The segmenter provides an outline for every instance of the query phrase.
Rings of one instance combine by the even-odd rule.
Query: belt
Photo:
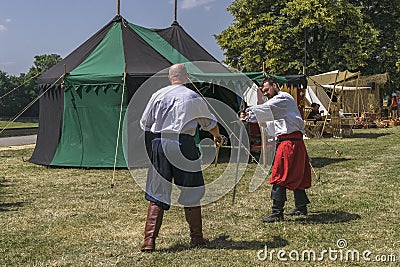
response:
[[[194,139],[194,136],[192,136],[189,134],[185,134],[169,133],[151,133],[153,138],[168,138],[185,137],[193,137]]]
[[[278,137],[278,142],[289,141],[301,141],[304,139],[300,138],[285,138],[279,139]]]
[[[304,139],[300,138],[285,138],[279,139],[278,137],[277,144],[278,146],[281,142],[286,141],[301,141]]]

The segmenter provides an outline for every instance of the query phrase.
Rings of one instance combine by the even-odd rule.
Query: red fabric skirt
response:
[[[297,131],[296,132],[279,136],[278,135],[279,144],[277,147],[274,162],[270,179],[270,184],[273,184],[285,187],[291,190],[299,189],[303,190],[311,187],[311,169],[308,154],[303,140],[303,136],[301,132]]]

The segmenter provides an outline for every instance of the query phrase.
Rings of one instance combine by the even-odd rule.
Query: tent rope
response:
[[[218,113],[205,97],[201,92],[196,86],[193,81],[189,78],[189,80],[194,87],[200,95],[212,110],[215,114],[219,114]],[[258,160],[250,153],[252,152],[248,150],[247,147],[243,146],[244,149],[246,153],[250,156],[253,161],[257,163],[261,167],[265,174],[269,175],[269,170],[268,170],[262,166]],[[226,125],[227,129],[233,134],[231,135],[239,141],[237,142],[241,142],[241,140],[233,131],[228,125],[228,124],[224,119],[220,117],[220,118]]]
[[[111,183],[111,187],[112,189],[115,185],[115,180],[116,166],[117,156],[118,154],[119,140],[121,128],[122,114],[124,98],[124,95],[126,83],[126,64],[125,67],[123,78],[122,94],[121,99],[120,109],[118,127],[116,143],[114,160],[113,171],[112,179]]]
[[[11,124],[17,119],[28,109],[39,99],[52,88],[53,88],[58,81],[64,77],[64,74],[62,74],[53,84],[43,92],[40,94],[34,99],[11,119],[10,119],[6,125],[2,130],[1,128],[0,134],[4,132],[9,126]]]
[[[4,96],[0,96],[0,100],[2,99],[13,92],[17,90],[27,83],[31,81],[33,79],[37,78],[40,74],[41,73],[37,73],[34,77],[33,75],[30,79],[24,81],[23,83],[16,87],[11,90],[3,95]]]
[[[323,143],[334,150],[335,150],[335,154],[338,156],[341,156],[342,154],[342,152],[337,149],[335,145],[335,147],[331,145],[324,141],[322,137],[322,133],[324,132],[325,123],[326,123],[327,116],[326,116],[324,123],[323,128],[321,131],[320,138],[316,138]],[[325,88],[325,87],[314,80],[309,76],[307,74],[307,78],[308,78],[314,82],[314,86],[315,85],[322,87],[324,90]],[[327,110],[327,114],[328,115],[330,111],[330,104],[332,100],[330,99],[329,105]],[[335,80],[335,85],[333,89],[333,91],[331,91],[332,96],[333,95],[335,91],[336,82]],[[337,78],[338,77],[334,78],[337,79]],[[311,161],[310,164],[311,166]]]

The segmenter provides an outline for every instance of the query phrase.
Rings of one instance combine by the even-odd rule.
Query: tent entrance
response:
[[[118,120],[120,111],[122,84],[102,84],[100,85],[80,85],[78,89],[70,85],[65,87],[62,132],[61,138],[55,155],[50,165],[59,166],[94,167],[104,167],[113,166],[118,128]],[[118,147],[117,167],[127,167],[123,156],[122,145]],[[125,101],[122,111],[124,115],[127,105]],[[122,144],[122,137],[119,137],[119,144]],[[127,99],[125,95],[123,99]]]

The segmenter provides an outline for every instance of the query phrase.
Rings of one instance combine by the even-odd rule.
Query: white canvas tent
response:
[[[311,103],[316,103],[320,105],[320,111],[324,111],[323,115],[327,115],[327,111],[329,106],[330,101],[330,97],[326,93],[325,89],[332,89],[335,87],[335,91],[342,90],[343,87],[338,83],[342,83],[349,79],[353,78],[359,75],[359,73],[354,73],[347,71],[343,71],[336,70],[328,72],[308,77],[307,79],[308,87],[306,91],[306,96],[307,100]],[[348,89],[351,87],[345,87]],[[356,88],[354,86],[354,91]]]
[[[361,87],[347,86],[336,85],[335,88],[336,91],[338,92],[342,90],[347,91],[364,90],[370,90],[371,88],[372,87],[365,86]],[[323,88],[333,89],[334,87],[334,85],[322,85]]]
[[[324,88],[322,88],[307,86],[306,94],[306,98],[309,103],[316,103],[320,105],[320,111],[323,111],[323,115],[327,115],[327,108],[330,100],[329,97],[323,89]]]
[[[329,85],[338,84],[359,75],[359,73],[354,73],[347,71],[343,71],[336,70],[332,71],[316,75],[308,77],[307,80],[308,85],[312,86]]]

